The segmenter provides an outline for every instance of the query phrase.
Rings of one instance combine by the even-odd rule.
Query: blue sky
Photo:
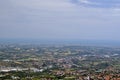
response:
[[[37,39],[56,40],[81,40],[114,40],[119,41],[120,39],[119,35],[120,33],[120,0],[0,0],[0,38],[16,38]]]

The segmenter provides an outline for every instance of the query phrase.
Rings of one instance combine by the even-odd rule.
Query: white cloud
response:
[[[33,0],[35,1],[31,0],[18,0],[20,1],[16,0],[11,0],[13,4],[14,5],[18,7],[22,7],[21,6],[24,8],[36,9],[40,9],[51,10],[61,10],[62,8],[62,10],[66,9],[71,8],[73,7],[72,3],[69,3],[68,0]]]
[[[106,1],[102,0],[76,0],[76,4],[78,4],[82,6],[96,8],[96,7],[99,8],[120,8],[120,1],[118,0],[104,0]]]
[[[91,2],[87,0],[79,0],[79,2],[87,4],[91,4]]]

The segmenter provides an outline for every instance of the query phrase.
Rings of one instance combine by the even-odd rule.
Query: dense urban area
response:
[[[90,46],[70,45],[42,45],[22,44],[0,44],[0,80],[120,80],[120,47],[108,47],[94,46]]]

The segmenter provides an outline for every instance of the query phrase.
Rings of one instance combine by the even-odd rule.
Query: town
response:
[[[111,47],[91,46],[71,45],[44,45],[26,44],[0,44],[0,80],[120,80],[120,47]]]

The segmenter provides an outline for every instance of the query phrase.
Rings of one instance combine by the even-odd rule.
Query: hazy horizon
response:
[[[41,45],[69,45],[73,46],[71,45],[78,46],[100,46],[104,47],[102,46],[111,47],[120,47],[120,41],[112,41],[108,40],[110,41],[102,40],[52,40],[48,39],[50,40],[36,39],[0,39],[0,44],[26,44]]]

